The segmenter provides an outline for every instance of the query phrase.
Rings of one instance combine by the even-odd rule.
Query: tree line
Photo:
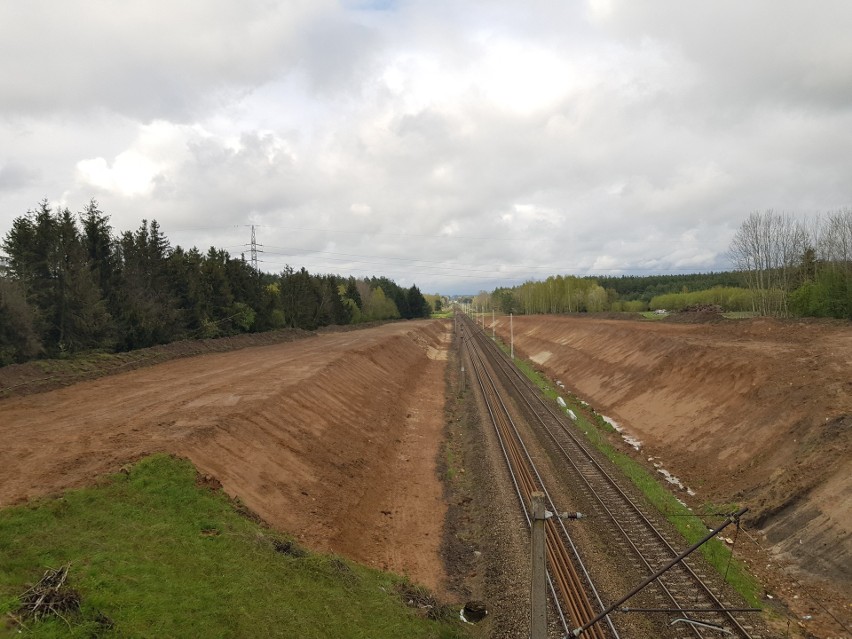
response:
[[[647,275],[597,276],[596,281],[607,291],[615,291],[617,300],[625,302],[639,300],[650,303],[653,298],[663,295],[681,293],[685,291],[698,291],[711,289],[717,287],[743,287],[743,279],[741,274],[737,272],[718,272],[665,275]]]
[[[769,211],[751,213],[735,234],[729,252],[735,271],[691,274],[606,277],[551,276],[542,281],[529,281],[514,287],[499,287],[490,293],[483,291],[470,299],[473,307],[482,311],[520,314],[588,312],[637,312],[660,309],[679,310],[692,305],[717,305],[726,311],[750,311],[761,315],[830,317],[852,319],[852,209],[847,208],[805,221],[788,214]]]
[[[737,269],[743,273],[748,287],[753,294],[755,311],[765,315],[787,316],[792,315],[842,318],[852,319],[852,209],[847,208],[808,220],[799,219],[788,213],[781,213],[771,210],[753,212],[742,224],[733,238],[730,249],[731,258]]]
[[[142,221],[138,229],[114,234],[108,217],[93,200],[76,216],[67,208],[52,208],[47,200],[14,221],[1,244],[6,256],[0,263],[0,365],[46,356],[55,357],[90,350],[124,351],[187,338],[208,338],[289,327],[312,330],[322,326],[390,319],[428,317],[432,309],[416,285],[405,289],[386,277],[358,279],[336,275],[320,275],[288,266],[278,274],[258,272],[243,258],[213,247],[204,252],[172,246],[156,221]]]
[[[679,309],[691,303],[721,303],[728,310],[748,310],[750,306],[749,291],[736,285],[741,281],[738,273],[722,272],[690,275],[669,275],[606,277],[551,276],[542,281],[529,281],[514,287],[496,289],[490,293],[483,291],[471,299],[472,306],[483,310],[518,314],[596,312],[640,312],[660,308]]]
[[[607,293],[593,278],[557,275],[548,277],[545,281],[529,281],[515,287],[495,289],[491,294],[483,292],[473,298],[474,306],[490,311],[492,308],[498,312],[527,314],[544,313],[591,312],[606,310]]]

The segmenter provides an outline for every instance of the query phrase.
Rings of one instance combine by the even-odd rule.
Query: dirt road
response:
[[[362,562],[412,576],[415,580],[440,590],[444,579],[439,553],[445,508],[436,464],[443,428],[444,378],[449,322],[420,321],[389,324],[359,331],[325,334],[293,342],[178,360],[45,393],[0,401],[0,506],[92,482],[100,474],[118,471],[122,464],[147,453],[165,451],[189,458],[203,472],[215,476],[226,490],[279,529],[296,535],[310,548],[337,552]]]

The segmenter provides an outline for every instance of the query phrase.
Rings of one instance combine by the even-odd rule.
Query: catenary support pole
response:
[[[510,350],[511,359],[514,360],[514,348],[513,325],[513,316],[511,312],[510,314],[510,319],[511,351]]]
[[[465,379],[464,356],[464,349],[465,345],[464,338],[464,325],[461,326],[460,345],[460,361],[461,365],[460,374],[460,389],[461,393],[464,393],[465,387]]]
[[[541,492],[532,492],[531,497],[531,559],[532,563],[530,639],[547,639],[547,622],[546,618],[547,606],[546,577],[546,552],[545,529],[546,518],[545,495]]]

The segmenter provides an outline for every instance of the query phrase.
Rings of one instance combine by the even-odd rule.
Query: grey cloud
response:
[[[311,87],[320,94],[333,96],[344,92],[358,93],[363,85],[374,72],[382,39],[376,30],[339,16],[325,16],[320,19],[314,19],[301,30],[297,37],[298,57],[298,64],[306,73]]]
[[[39,172],[16,162],[9,162],[0,166],[0,191],[15,190],[25,187],[33,183],[37,179]]]
[[[682,54],[692,63],[696,75],[696,98],[716,104],[734,104],[748,109],[756,101],[772,107],[779,106],[809,108],[848,109],[852,103],[852,78],[849,72],[849,62],[852,58],[852,42],[848,37],[848,26],[852,21],[852,5],[842,0],[831,0],[814,4],[788,0],[761,0],[745,3],[734,0],[710,3],[697,1],[636,3],[625,0],[613,0],[613,11],[607,25],[617,34],[637,42],[646,37],[658,39],[670,45],[675,54]]]
[[[767,207],[804,212],[849,205],[852,137],[849,11],[845,4],[751,3],[637,3],[613,0],[610,17],[593,16],[582,3],[493,1],[459,3],[447,0],[341,6],[310,2],[297,5],[178,3],[168,16],[144,16],[145,4],[132,3],[121,20],[79,0],[63,8],[44,2],[5,4],[0,14],[0,72],[18,72],[0,92],[0,142],[12,171],[0,175],[0,210],[19,214],[45,197],[63,197],[74,210],[96,195],[117,229],[134,228],[142,218],[157,218],[175,244],[240,248],[249,239],[245,224],[257,223],[268,269],[275,270],[287,262],[310,269],[381,274],[443,292],[470,291],[560,272],[596,272],[728,268],[725,255],[730,236],[750,211]],[[527,110],[511,108],[512,90],[489,94],[478,74],[496,46],[513,52],[540,51],[567,64],[544,79],[562,95]],[[127,150],[162,161],[148,191],[97,190],[73,170],[80,160],[96,158],[114,185],[122,178],[117,158]],[[166,149],[146,144],[139,121],[162,118]],[[493,82],[519,76],[485,64]],[[534,56],[520,62],[521,73],[537,73]],[[18,50],[32,53],[28,62],[10,66]],[[76,12],[79,29],[59,27]],[[393,87],[384,74],[389,70],[402,76]],[[8,24],[43,36],[25,38]]]
[[[38,0],[24,3],[3,3],[0,12],[0,74],[5,78],[0,94],[0,110],[31,114],[106,108],[147,120],[166,117],[184,121],[204,112],[225,96],[266,82],[291,69],[297,54],[294,45],[300,27],[316,15],[335,10],[325,2],[291,2],[279,4],[256,0],[238,3],[183,0],[154,4],[140,0],[105,5],[85,0],[70,0],[59,3]]]
[[[235,220],[247,221],[250,215],[261,216],[280,209],[296,205],[307,196],[309,189],[301,182],[283,142],[269,133],[248,132],[241,134],[238,148],[227,147],[219,140],[200,137],[188,141],[188,158],[164,176],[163,181],[155,187],[155,196],[165,210],[173,212],[185,211],[181,219],[205,226]]]

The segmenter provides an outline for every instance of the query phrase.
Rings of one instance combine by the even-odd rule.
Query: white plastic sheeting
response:
[[[638,451],[641,449],[642,443],[641,441],[625,431],[623,427],[616,421],[606,416],[601,414],[602,419],[612,426],[621,436],[626,443]]]

